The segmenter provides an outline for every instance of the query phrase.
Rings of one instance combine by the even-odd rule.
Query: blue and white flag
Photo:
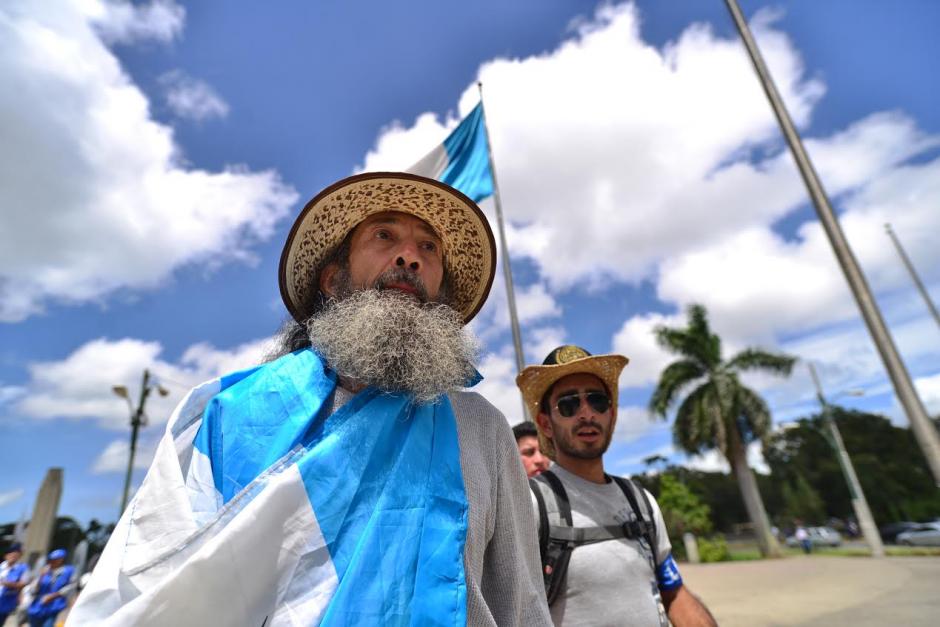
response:
[[[487,136],[483,119],[483,106],[481,101],[443,142],[410,168],[408,172],[439,180],[459,190],[474,201],[479,202],[493,194],[493,178],[490,166]]]
[[[174,412],[147,477],[119,522],[92,577],[69,616],[68,625],[462,625],[466,623],[466,583],[464,561],[468,508],[461,471],[455,418],[449,399],[417,406],[409,396],[366,389],[332,412],[336,377],[313,350],[301,350],[264,366],[211,381],[194,389]]]

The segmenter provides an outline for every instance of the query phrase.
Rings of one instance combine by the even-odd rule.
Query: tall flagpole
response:
[[[483,123],[486,134],[489,164],[493,183],[493,195],[495,206],[502,264],[506,289],[517,369],[517,373],[521,373],[525,366],[521,335],[516,306],[510,259],[506,242],[504,221],[497,178],[483,100],[482,82],[478,82]],[[523,416],[525,420],[532,420],[523,399]]]
[[[725,0],[727,6],[767,96],[812,200],[821,223],[827,235],[894,386],[895,392],[907,415],[915,436],[931,469],[936,484],[940,487],[940,438],[914,388],[909,375],[886,326],[865,278],[850,248],[832,209],[824,189],[802,144],[801,140],[767,69],[736,0]]]
[[[938,326],[940,326],[940,314],[932,301],[928,292],[919,277],[914,267],[889,223],[885,224],[886,231],[891,239],[910,275],[933,317]]]

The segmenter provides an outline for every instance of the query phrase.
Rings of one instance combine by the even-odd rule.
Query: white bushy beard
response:
[[[465,387],[475,374],[474,364],[479,350],[477,340],[465,329],[460,315],[449,306],[434,302],[426,303],[397,290],[366,289],[346,294],[329,302],[324,309],[309,319],[306,326],[312,346],[345,381],[364,386],[373,386],[383,391],[411,393],[418,403],[432,402],[446,392]]]

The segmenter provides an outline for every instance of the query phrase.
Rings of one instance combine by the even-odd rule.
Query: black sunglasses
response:
[[[576,393],[562,396],[557,399],[555,406],[557,408],[559,415],[566,418],[574,416],[581,405],[582,394]],[[598,413],[604,413],[610,408],[611,404],[610,398],[606,393],[597,391],[590,391],[583,395],[591,409]]]

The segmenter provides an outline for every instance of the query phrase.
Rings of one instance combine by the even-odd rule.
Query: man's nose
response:
[[[412,242],[404,242],[399,249],[395,262],[396,266],[408,269],[416,273],[421,266],[420,254],[416,243]]]

